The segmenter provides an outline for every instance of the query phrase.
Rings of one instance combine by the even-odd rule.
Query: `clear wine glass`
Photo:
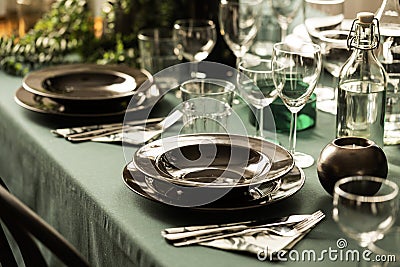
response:
[[[261,14],[262,0],[240,0],[242,1],[221,0],[219,8],[219,23],[221,34],[229,47],[237,58],[236,67],[245,54],[249,49],[253,43],[261,23]]]
[[[217,38],[216,27],[212,20],[190,19],[183,19],[175,21],[173,29],[173,37],[175,41],[176,45],[174,50],[176,55],[181,58],[184,58],[189,61],[194,62],[198,62],[206,59],[211,52],[214,47],[216,43]]]
[[[321,50],[318,45],[310,43],[298,43],[292,44],[281,42],[274,44],[273,49],[272,61],[273,79],[280,97],[285,105],[290,111],[292,115],[291,120],[289,140],[289,149],[295,159],[296,165],[302,168],[310,167],[314,162],[314,158],[310,155],[295,151],[296,143],[297,113],[304,107],[314,91],[320,75],[322,66],[321,54]]]
[[[272,69],[271,60],[255,58],[251,58],[240,61],[238,67],[239,71],[244,74],[246,78],[243,77],[238,79],[239,88],[239,92],[242,96],[247,101],[256,109],[255,117],[256,133],[255,132],[256,137],[264,138],[263,129],[264,131],[264,109],[272,103],[278,97],[278,91],[276,90],[272,76]]]
[[[298,13],[302,8],[303,0],[272,0],[272,7],[273,13],[277,19],[279,26],[280,24],[281,30],[281,42],[283,42],[287,35],[289,25],[291,24]]]
[[[334,185],[333,202],[333,218],[337,223],[342,231],[349,237],[356,240],[361,247],[366,247],[375,241],[382,238],[395,222],[397,216],[399,205],[398,195],[399,193],[399,188],[397,184],[387,179],[369,176],[352,176],[340,180]]]
[[[342,29],[342,25],[344,18],[344,0],[304,0],[304,25],[313,43],[315,43],[321,46],[321,51],[324,68],[332,75],[337,78],[341,67],[351,54],[351,51],[347,49],[347,37],[349,32]],[[333,87],[325,86],[318,84],[315,90],[317,97],[317,109],[331,113],[336,113],[335,89]]]

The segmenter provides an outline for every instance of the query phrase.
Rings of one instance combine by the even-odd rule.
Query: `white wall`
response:
[[[349,19],[353,19],[355,18],[357,13],[363,11],[367,11],[375,13],[382,3],[382,0],[345,0],[345,17]]]

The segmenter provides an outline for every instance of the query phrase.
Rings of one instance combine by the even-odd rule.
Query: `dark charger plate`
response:
[[[130,108],[127,110],[130,98],[111,101],[109,101],[103,104],[71,105],[61,103],[55,99],[53,99],[34,94],[21,87],[16,91],[15,98],[16,103],[26,109],[36,112],[45,114],[66,116],[71,117],[97,117],[116,116],[125,114],[127,112],[133,112],[145,109],[153,106],[156,101],[156,98],[152,99],[145,98],[142,100],[138,100],[137,105],[129,105]]]
[[[229,211],[249,209],[267,206],[271,204],[288,198],[296,193],[303,187],[305,180],[305,174],[301,169],[295,166],[289,173],[280,178],[278,186],[272,186],[272,190],[268,184],[259,186],[259,190],[265,190],[265,196],[254,198],[252,194],[245,194],[235,199],[222,197],[216,201],[204,205],[194,206],[187,206],[187,199],[192,196],[185,196],[180,187],[177,188],[176,185],[163,183],[157,184],[157,180],[153,180],[152,186],[149,186],[148,178],[136,168],[132,162],[124,167],[122,178],[126,186],[132,191],[140,196],[153,201],[171,206],[183,207],[197,210],[212,211]]]

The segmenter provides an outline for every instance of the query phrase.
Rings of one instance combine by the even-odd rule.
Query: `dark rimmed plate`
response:
[[[181,135],[160,139],[145,145],[138,149],[133,157],[133,161],[138,169],[148,177],[183,186],[198,187],[205,187],[225,190],[229,188],[246,188],[277,179],[290,171],[294,166],[293,156],[283,147],[268,141],[246,136],[222,134],[195,134],[193,135]]]
[[[69,64],[45,68],[40,70],[34,71],[25,76],[22,83],[24,88],[34,94],[54,99],[63,100],[73,100],[77,101],[90,100],[107,100],[115,98],[127,97],[134,95],[137,88],[145,81],[152,76],[140,70],[121,65],[74,64]]]
[[[129,104],[130,98],[118,101],[104,103],[107,105],[96,106],[90,105],[85,107],[84,105],[77,106],[64,104],[52,99],[34,94],[25,90],[25,89],[21,87],[16,92],[14,97],[17,104],[26,109],[36,112],[45,114],[56,115],[71,117],[102,117],[123,115],[127,112],[134,112],[148,108],[154,105],[156,101],[156,98],[152,99],[146,98],[146,96],[138,97],[137,105],[130,104],[130,108],[127,110]]]
[[[226,201],[223,199],[200,206],[190,206],[180,205],[179,199],[177,199],[181,194],[175,187],[165,188],[161,191],[157,191],[153,188],[149,186],[145,175],[135,168],[134,164],[132,162],[124,167],[122,177],[124,184],[132,191],[140,196],[153,201],[171,206],[183,207],[197,210],[210,211],[231,211],[255,208],[264,207],[282,200],[289,198],[299,191],[303,187],[306,178],[304,172],[296,166],[287,174],[280,178],[280,182],[278,188],[272,191],[262,198],[255,198],[250,195],[243,195],[243,198],[234,200],[230,199]]]

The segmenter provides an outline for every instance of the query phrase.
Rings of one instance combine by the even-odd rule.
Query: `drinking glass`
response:
[[[238,80],[240,94],[256,109],[255,117],[256,131],[256,137],[264,138],[263,130],[264,116],[264,109],[272,103],[277,97],[278,93],[273,82],[271,60],[255,58],[251,58],[240,61],[238,67],[239,71],[243,73],[246,77],[240,76]]]
[[[182,107],[184,128],[182,129],[183,133],[209,133],[226,132],[228,118],[232,112],[231,107],[234,95],[235,85],[228,81],[218,79],[207,78],[203,79],[191,79],[181,84],[180,89],[182,96]]]
[[[352,176],[341,179],[334,185],[333,202],[333,218],[338,224],[341,230],[349,237],[357,241],[361,247],[366,247],[377,240],[383,238],[384,234],[389,230],[394,223],[397,216],[399,206],[398,199],[399,188],[397,184],[386,179],[370,176]]]
[[[236,67],[242,58],[252,45],[256,36],[261,23],[261,15],[262,0],[242,0],[238,2],[227,0],[221,0],[219,8],[219,22],[221,34],[225,41],[236,57]]]
[[[321,46],[321,51],[324,68],[334,77],[338,78],[340,69],[344,62],[349,58],[351,51],[347,49],[347,41],[348,31],[342,30],[342,23],[344,19],[344,0],[304,0],[304,25],[313,43],[315,43]],[[318,109],[331,113],[336,113],[335,88],[321,85],[319,84],[315,90],[317,97],[317,105]]]
[[[273,13],[277,19],[279,26],[280,24],[281,30],[281,42],[283,42],[287,35],[289,25],[292,23],[297,14],[302,8],[303,0],[272,0],[272,7]]]
[[[296,141],[297,113],[304,107],[311,96],[319,78],[322,66],[321,54],[321,50],[318,45],[310,43],[299,43],[291,44],[280,42],[273,45],[272,65],[273,77],[274,82],[282,101],[291,113],[291,120],[289,140],[289,150],[292,154],[298,167],[305,168],[310,167],[314,162],[314,158],[310,155],[295,151]]]
[[[182,58],[182,57],[189,61],[194,62],[198,62],[206,59],[211,52],[214,47],[216,43],[217,38],[216,27],[212,20],[190,19],[183,19],[175,21],[173,29],[173,37],[176,43],[175,54]]]
[[[140,67],[148,71],[152,74],[154,74],[170,66],[180,63],[178,57],[174,52],[175,47],[175,43],[172,37],[172,30],[169,28],[147,28],[139,31],[138,36],[138,43],[140,58]]]

